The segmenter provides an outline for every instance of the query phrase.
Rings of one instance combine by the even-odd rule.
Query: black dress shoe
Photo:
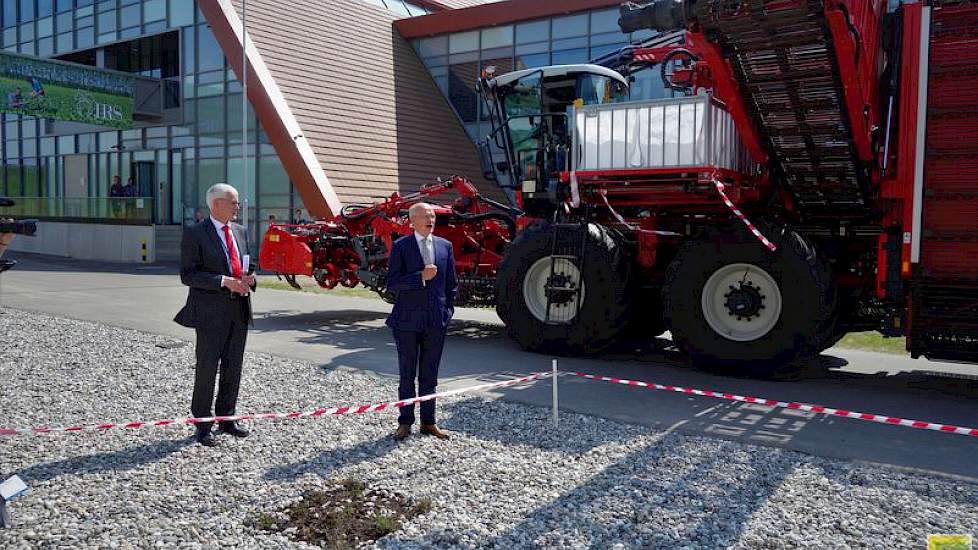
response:
[[[239,438],[243,438],[248,436],[250,432],[246,429],[239,426],[234,422],[230,422],[225,424],[221,424],[218,429],[219,432],[230,434],[234,437]]]
[[[203,432],[202,431],[197,433],[196,437],[196,441],[200,444],[207,447],[213,447],[217,445],[217,441],[214,436],[210,431]]]

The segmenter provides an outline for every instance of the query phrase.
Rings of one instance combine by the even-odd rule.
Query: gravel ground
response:
[[[375,544],[381,548],[452,547],[535,548],[922,548],[928,533],[978,533],[978,484],[814,457],[799,453],[664,432],[582,415],[562,414],[559,431],[551,430],[548,410],[475,397],[461,397],[439,402],[440,425],[455,434],[448,443],[415,436],[398,445],[391,440],[394,413],[254,423],[251,438],[236,441],[223,435],[216,449],[193,445],[191,427],[0,437],[0,471],[21,475],[33,490],[10,505],[14,528],[0,531],[0,548],[66,547],[269,548],[304,547],[281,534],[260,532],[250,524],[263,511],[277,511],[329,480],[354,478],[416,498],[431,497],[433,509]],[[193,346],[159,347],[175,343],[172,338],[0,308],[0,424],[15,427],[187,416],[193,376]],[[388,400],[395,394],[395,381],[361,373],[325,370],[315,365],[260,354],[247,354],[239,412],[305,410],[321,405],[352,404]]]

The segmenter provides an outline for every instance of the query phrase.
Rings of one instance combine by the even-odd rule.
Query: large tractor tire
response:
[[[509,246],[498,270],[496,292],[496,309],[510,336],[526,350],[557,355],[575,355],[596,353],[610,345],[621,332],[629,318],[629,302],[627,294],[630,265],[626,254],[605,228],[589,223],[584,245],[584,261],[559,260],[551,281],[551,261],[554,234],[549,224],[541,223],[524,230]],[[551,314],[569,320],[562,324],[547,323],[547,282],[581,289],[581,311],[577,311],[577,292],[553,294]]]
[[[743,231],[709,232],[702,238],[686,243],[669,266],[663,291],[664,315],[675,344],[689,355],[696,366],[733,371],[759,376],[770,376],[785,366],[803,358],[816,356],[829,342],[835,328],[837,293],[833,276],[827,263],[810,243],[793,231],[766,226],[761,230],[778,247],[774,253]]]

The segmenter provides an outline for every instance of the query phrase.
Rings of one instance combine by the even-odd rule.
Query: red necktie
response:
[[[229,226],[225,225],[223,228],[225,236],[225,240],[232,270],[233,278],[240,278],[242,273],[242,269],[233,239],[232,239]]]

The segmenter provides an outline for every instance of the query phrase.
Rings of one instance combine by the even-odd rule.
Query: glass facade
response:
[[[216,182],[230,182],[247,200],[252,243],[265,229],[271,214],[279,221],[289,221],[295,209],[303,207],[284,169],[249,106],[246,162],[242,163],[242,90],[194,0],[2,0],[0,14],[0,48],[6,51],[60,59],[162,79],[165,115],[159,121],[138,121],[132,130],[118,131],[6,114],[0,115],[0,194],[17,198],[19,212],[49,219],[87,220],[104,223],[189,224],[198,209],[206,215],[205,189]],[[423,15],[428,11],[412,3],[399,0],[362,0],[404,16]],[[133,178],[135,199],[116,199],[111,186],[117,177],[122,185]],[[246,198],[241,183],[246,169],[250,183]]]
[[[638,41],[654,37],[656,33],[649,31],[626,34],[621,32],[617,22],[619,15],[617,8],[581,12],[506,25],[442,35],[412,41],[413,46],[425,64],[438,86],[448,99],[472,139],[483,139],[491,129],[484,108],[475,91],[476,80],[484,67],[495,66],[497,76],[515,70],[551,65],[584,63]],[[673,94],[664,88],[658,71],[641,71],[631,86],[631,98],[635,100],[669,97]]]
[[[191,221],[197,209],[207,213],[204,195],[210,184],[227,181],[240,187],[242,177],[241,94],[239,85],[193,0],[18,0],[15,5],[3,0],[1,47],[8,51],[55,58],[162,79],[164,115],[160,121],[137,121],[132,130],[118,131],[4,114],[0,125],[3,170],[0,174],[0,193],[19,198],[19,207],[50,219],[84,219],[130,223],[179,224]],[[251,184],[247,198],[252,232],[263,228],[257,221],[272,215],[286,220],[297,201],[277,157],[249,111],[248,164]],[[134,187],[132,200],[118,200],[111,186],[116,179],[124,185],[131,177]]]

